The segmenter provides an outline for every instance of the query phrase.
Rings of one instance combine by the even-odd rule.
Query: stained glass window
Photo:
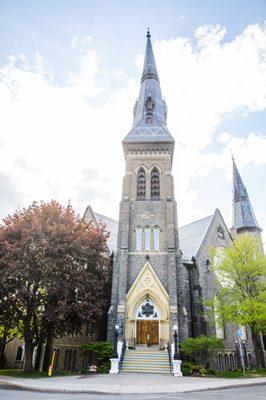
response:
[[[158,226],[156,226],[156,228],[155,226],[153,230],[154,236],[154,250],[157,251],[159,250],[159,240],[160,230]]]

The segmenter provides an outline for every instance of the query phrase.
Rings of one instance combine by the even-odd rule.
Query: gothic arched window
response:
[[[143,167],[142,167],[138,170],[137,177],[137,198],[140,199],[145,199],[146,195],[146,173]]]
[[[153,230],[154,240],[154,250],[157,251],[159,250],[159,244],[160,246],[159,240],[160,232],[160,228],[157,226],[155,226]]]
[[[137,227],[136,230],[136,251],[141,251],[142,249],[142,229],[141,227]]]
[[[150,251],[150,250],[151,244],[150,246],[151,238],[151,228],[147,226],[145,229],[145,249],[146,251]]]
[[[154,167],[151,172],[151,197],[152,199],[156,199],[160,198],[160,173],[157,167]]]

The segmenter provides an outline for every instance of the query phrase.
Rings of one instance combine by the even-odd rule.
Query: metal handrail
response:
[[[125,351],[126,347],[126,340],[123,340],[123,342],[121,354],[119,362],[119,370],[121,369],[124,358]]]
[[[169,361],[170,368],[172,368],[172,355],[170,343],[168,341],[167,346],[168,353]]]

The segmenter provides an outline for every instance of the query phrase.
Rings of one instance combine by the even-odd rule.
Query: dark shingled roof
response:
[[[192,260],[191,258],[196,255],[202,241],[204,237],[208,227],[213,215],[211,215],[206,217],[188,224],[183,226],[179,227],[179,242],[180,250],[182,251],[184,259]]]

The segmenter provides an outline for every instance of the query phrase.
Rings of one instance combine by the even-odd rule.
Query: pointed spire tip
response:
[[[148,26],[146,37],[149,38],[151,37],[150,30]]]

